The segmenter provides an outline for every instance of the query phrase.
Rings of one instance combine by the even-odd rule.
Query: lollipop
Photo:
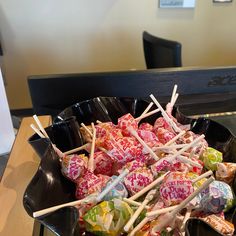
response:
[[[192,185],[192,181],[188,178],[187,179],[186,173],[178,172],[170,172],[164,179],[160,187],[160,195],[163,201],[166,205],[167,206],[178,204],[188,197],[192,192],[193,194],[194,189]]]
[[[231,187],[227,184],[223,182],[219,181],[215,181],[210,184],[208,188],[200,194],[201,199],[200,204],[202,209],[206,212],[214,213],[218,213],[224,210],[225,211],[229,210],[235,203],[234,196],[232,192]]]
[[[136,132],[138,129],[138,124],[134,117],[129,113],[127,113],[127,114],[123,116],[118,119],[118,124],[117,126],[121,129],[124,136],[130,136],[130,131],[129,133],[128,128],[131,128],[135,130]]]
[[[213,170],[213,171],[217,169],[217,163],[218,163],[222,162],[223,158],[222,157],[222,153],[213,148],[209,147],[208,147],[203,153],[201,157],[204,163],[204,165],[207,169],[212,170]]]
[[[131,195],[133,195],[141,190],[152,182],[153,182],[153,176],[150,170],[146,167],[142,167],[136,169],[127,175],[124,180],[124,183],[127,189]]]
[[[235,176],[236,170],[236,163],[228,163],[225,162],[221,163],[217,163],[216,178],[218,180],[225,182],[229,184],[232,184],[233,180]]]
[[[74,154],[72,155],[66,155],[62,158],[61,163],[61,168],[62,174],[71,180],[71,181],[76,182],[76,181],[80,176],[84,174],[87,168],[88,159],[84,154],[76,155],[78,154]]]
[[[132,215],[133,211],[126,202],[120,200],[115,198],[111,201],[104,201],[97,205],[91,209],[85,214],[83,218],[86,223],[86,230],[96,235],[102,235],[107,236],[105,235],[113,236],[120,235],[123,230],[124,226]]]

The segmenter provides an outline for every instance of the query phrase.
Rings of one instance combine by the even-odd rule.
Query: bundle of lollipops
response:
[[[130,114],[126,114],[118,119],[117,125],[110,122],[99,122],[86,126],[81,123],[81,132],[87,143],[81,147],[63,153],[53,144],[55,150],[60,158],[62,174],[76,184],[76,194],[77,201],[71,202],[41,210],[33,214],[35,218],[67,206],[77,206],[80,216],[79,223],[85,230],[97,235],[159,235],[170,232],[177,235],[184,235],[186,221],[191,217],[198,218],[208,223],[223,235],[234,235],[234,225],[224,219],[224,213],[235,205],[234,195],[231,189],[232,179],[227,175],[236,172],[235,163],[222,163],[222,153],[208,146],[204,136],[196,134],[189,130],[191,126],[179,124],[172,114],[173,107],[178,97],[176,84],[170,100],[165,110],[152,94],[150,96],[152,101],[139,118],[135,118]],[[32,125],[31,126],[40,136],[49,138],[36,116],[34,117],[39,129]],[[158,112],[162,114],[153,124],[139,122],[145,118]],[[83,149],[90,155],[80,154],[73,154]],[[157,109],[149,111],[155,103]],[[215,170],[218,181],[212,176]]]

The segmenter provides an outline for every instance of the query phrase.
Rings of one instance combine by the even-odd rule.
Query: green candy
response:
[[[221,152],[213,148],[209,147],[203,152],[203,153],[201,157],[202,162],[203,160],[204,166],[206,169],[214,171],[217,170],[217,163],[218,163],[222,162],[223,158],[223,156]]]

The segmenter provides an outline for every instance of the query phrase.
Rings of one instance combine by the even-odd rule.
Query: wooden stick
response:
[[[179,155],[179,156],[176,157],[179,161],[189,164],[193,166],[195,166],[199,168],[202,168],[202,165],[199,163],[192,160],[191,159],[184,156]]]
[[[160,109],[156,109],[154,110],[149,112],[134,119],[138,122],[142,121],[140,120],[146,118],[154,114],[155,114],[160,111]]]
[[[180,155],[187,150],[192,147],[196,144],[203,139],[204,139],[205,135],[202,135],[200,136],[194,140],[186,146],[184,147],[173,155],[174,158]]]
[[[133,195],[133,196],[127,199],[134,200],[138,198],[148,191],[152,189],[154,187],[161,182],[162,182],[165,176],[171,172],[169,171],[167,172],[161,176],[145,187],[140,191]]]
[[[84,123],[81,123],[81,125],[88,133],[92,138],[93,136],[93,135],[91,131],[86,127]]]
[[[160,110],[163,116],[163,117],[169,125],[173,128],[175,132],[179,132],[178,133],[182,131],[180,128],[178,128],[174,121],[171,119],[165,111],[160,104],[152,94],[150,96],[153,101],[157,106]]]
[[[173,104],[171,104],[173,108],[178,98],[179,94],[177,93],[176,93],[172,103]]]
[[[158,215],[166,213],[173,210],[178,207],[178,205],[174,205],[174,206],[164,208],[152,211],[151,211],[147,213],[146,214],[147,217],[158,216]]]
[[[153,198],[157,191],[156,188],[155,190],[151,190],[147,195],[142,203],[135,212],[129,220],[124,227],[124,231],[128,232],[131,227],[135,221],[139,216],[142,211],[145,207]]]
[[[148,113],[151,108],[152,107],[154,103],[153,102],[149,103],[149,105],[147,107],[140,116],[141,117],[147,113]],[[137,117],[136,119],[138,119]]]
[[[34,124],[31,124],[30,127],[38,134],[40,138],[46,138],[40,131],[40,130],[35,127]]]
[[[181,131],[181,132],[169,141],[163,146],[168,146],[175,142],[176,141],[187,132],[185,131]]]
[[[141,138],[142,137],[139,137],[138,133],[133,129],[129,127],[128,130],[132,136],[134,136],[143,146],[150,154],[157,162],[159,159],[158,157],[154,152]]]
[[[40,121],[37,116],[38,115],[33,115],[33,117],[36,123],[41,131],[45,137],[49,138],[49,137],[42,125]]]
[[[194,179],[193,178],[193,183],[195,183],[200,180],[209,176],[213,174],[214,173],[210,170],[208,171],[203,174],[199,176]]]
[[[173,105],[173,100],[174,100],[177,89],[178,86],[175,84],[173,89],[171,98],[170,103],[172,105],[173,108],[173,106],[172,103]]]
[[[94,125],[94,123],[91,124],[93,131],[92,141],[90,155],[88,162],[88,169],[92,172],[94,172],[95,165],[94,162],[94,153],[95,149],[96,133],[96,129]]]
[[[79,151],[82,150],[86,149],[90,144],[88,143],[85,144],[79,147],[69,150],[63,153],[66,155],[68,155]]]
[[[153,151],[162,150],[167,150],[176,149],[180,149],[188,145],[189,144],[175,144],[177,145],[173,145],[165,146],[165,145],[157,147],[153,147],[152,149]]]
[[[73,201],[68,203],[61,204],[56,206],[51,207],[41,210],[37,211],[33,213],[33,217],[39,217],[46,214],[53,212],[64,207],[72,206],[76,206],[81,204],[84,203],[89,202],[93,200],[91,197],[89,199],[88,197],[80,200]]]
[[[96,201],[98,202],[102,200],[104,196],[122,180],[129,172],[129,171],[130,170],[126,169],[112,182],[97,196]]]
[[[132,231],[127,235],[130,236],[134,236],[136,233],[137,232],[141,230],[143,226],[149,222],[151,220],[147,217],[145,217]]]
[[[125,198],[121,199],[131,205],[138,206],[138,207],[141,206],[141,203],[136,201],[131,200],[127,198]],[[150,206],[145,206],[145,209],[150,209]]]

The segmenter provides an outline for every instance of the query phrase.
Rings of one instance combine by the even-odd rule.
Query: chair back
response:
[[[181,45],[181,43],[174,41],[161,38],[152,35],[145,31],[143,33],[143,43],[144,53],[147,69],[156,68],[180,67],[182,66]]]

